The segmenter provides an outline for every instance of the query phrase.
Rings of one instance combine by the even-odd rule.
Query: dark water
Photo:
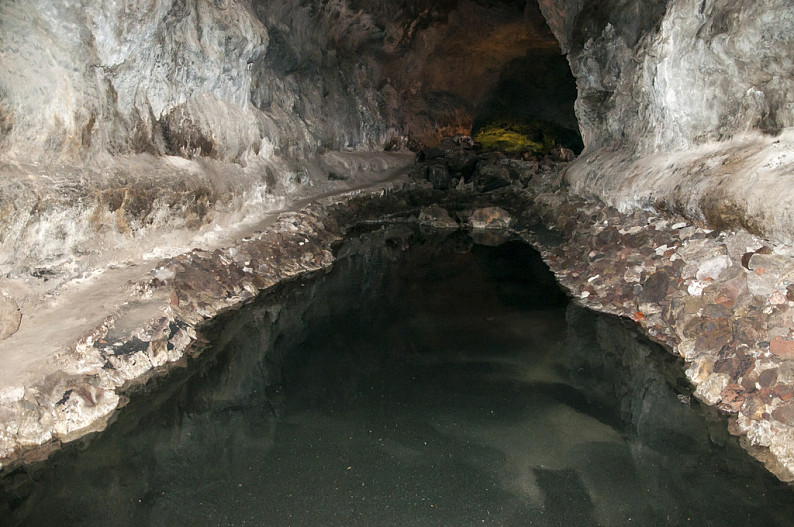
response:
[[[341,248],[341,260],[332,274],[288,288],[228,318],[208,332],[215,343],[190,368],[162,381],[148,394],[138,394],[110,428],[85,447],[62,451],[49,463],[18,472],[4,480],[3,525],[180,526],[516,525],[562,526],[665,525],[764,526],[793,525],[794,492],[770,476],[725,433],[725,423],[678,398],[689,394],[676,362],[613,319],[570,306],[532,249],[513,243],[496,248],[474,246],[460,235],[430,240],[408,228],[368,233]]]

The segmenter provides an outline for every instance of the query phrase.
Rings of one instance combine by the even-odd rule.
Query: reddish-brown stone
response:
[[[744,400],[744,391],[742,387],[737,384],[729,384],[722,392],[721,396],[722,398],[720,405],[721,410],[732,413],[737,413],[742,407]]]
[[[775,337],[771,339],[769,347],[770,352],[774,354],[779,356],[790,357],[794,357],[794,341],[780,337]]]
[[[772,389],[774,394],[783,401],[791,399],[794,395],[794,388],[787,384],[775,384]]]

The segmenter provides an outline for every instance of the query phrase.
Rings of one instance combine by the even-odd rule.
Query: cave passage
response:
[[[495,248],[474,245],[465,234],[426,234],[415,227],[399,226],[359,233],[338,249],[339,260],[330,274],[294,283],[223,319],[207,332],[213,343],[193,364],[156,383],[149,394],[137,394],[111,427],[84,448],[67,448],[45,463],[20,469],[3,480],[5,525],[323,525],[764,525],[789,525],[794,511],[794,493],[746,455],[716,416],[709,417],[689,395],[677,361],[614,319],[571,306],[534,250],[516,241]]]

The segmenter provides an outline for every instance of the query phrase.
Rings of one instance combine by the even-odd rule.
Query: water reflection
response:
[[[678,364],[616,321],[570,306],[533,250],[519,244],[472,248],[458,233],[429,240],[409,226],[361,234],[341,248],[339,264],[331,274],[294,285],[223,321],[210,331],[214,344],[199,361],[145,396],[137,396],[108,431],[85,448],[61,452],[51,463],[21,471],[4,481],[8,525],[623,525],[789,525],[794,508],[794,492],[768,475],[727,436],[724,423],[679,400],[687,391]]]

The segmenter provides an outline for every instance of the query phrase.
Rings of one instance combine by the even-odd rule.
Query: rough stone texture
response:
[[[718,228],[743,228],[790,244],[794,239],[790,185],[786,180],[794,168],[794,55],[793,48],[794,8],[789,0],[754,1],[710,0],[656,0],[649,2],[577,0],[540,0],[540,7],[567,55],[579,89],[576,109],[586,152],[568,171],[567,177],[576,192],[599,197],[623,211],[653,206],[679,211],[691,219]]]
[[[298,64],[278,51],[281,35],[291,29],[302,33],[315,23],[320,24],[319,34],[328,32],[329,15],[312,17],[308,9],[285,12],[289,5],[257,3],[256,9],[235,0],[173,2],[169,0],[153,0],[134,5],[88,1],[64,4],[42,1],[32,2],[4,2],[0,9],[0,46],[5,52],[0,63],[4,73],[0,82],[0,115],[6,132],[0,145],[9,160],[31,162],[55,159],[71,163],[106,152],[113,155],[146,152],[237,161],[256,155],[271,155],[274,148],[315,152],[320,145],[382,144],[386,128],[366,86],[359,86],[370,79],[354,76],[355,64],[347,64],[330,54],[320,58],[326,70],[342,69],[344,77],[332,80],[349,83],[353,89],[345,90],[327,86],[320,69]],[[326,116],[301,115],[301,109],[319,107],[323,89],[335,89],[335,98],[324,105]],[[293,75],[283,76],[278,68],[295,68]],[[338,126],[336,119],[345,119],[344,126]]]
[[[107,155],[146,153],[244,163],[260,155],[306,156],[329,149],[367,149],[402,146],[406,134],[428,143],[458,132],[470,133],[475,111],[495,90],[505,65],[536,50],[545,54],[558,47],[535,5],[530,2],[524,12],[515,2],[447,1],[425,6],[414,2],[330,1],[247,2],[236,0],[150,0],[133,4],[86,0],[65,4],[46,0],[2,2],[0,16],[0,154],[9,161],[23,163],[60,163],[109,162]]]
[[[0,2],[0,275],[13,283],[2,285],[25,311],[30,282],[38,282],[48,292],[72,279],[82,279],[131,259],[130,248],[175,253],[189,249],[180,243],[247,220],[250,211],[278,208],[289,200],[342,188],[366,170],[367,159],[352,167],[349,155],[405,149],[409,141],[436,144],[445,133],[469,132],[477,110],[505,82],[500,73],[513,62],[532,63],[535,52],[554,55],[557,45],[534,3],[525,9],[514,1],[450,0],[426,6],[412,1],[290,0],[283,2],[228,0],[147,0],[140,2],[13,0]],[[438,189],[451,184],[441,169],[433,173]],[[471,159],[457,159],[457,171],[469,173]],[[535,107],[545,107],[543,95],[536,95]],[[164,249],[169,235],[178,247]]]
[[[0,293],[0,340],[3,340],[17,332],[22,319],[22,315],[17,304],[13,298],[4,294]]]
[[[116,410],[126,402],[126,394],[145,383],[150,378],[186,364],[186,358],[202,353],[201,343],[196,341],[199,330],[209,321],[228,310],[238,308],[280,283],[330,268],[334,261],[330,246],[354,223],[389,213],[388,206],[379,204],[382,196],[400,185],[385,182],[373,191],[325,198],[299,211],[282,213],[271,227],[254,233],[225,248],[212,250],[195,249],[163,260],[156,264],[147,278],[130,284],[125,301],[114,313],[66,348],[40,362],[33,373],[12,383],[0,385],[0,469],[7,469],[18,463],[41,460],[60,445],[104,428]],[[406,202],[397,202],[391,208],[404,209]]]
[[[645,211],[627,215],[596,201],[587,201],[559,189],[552,194],[535,179],[535,202],[522,213],[529,217],[540,216],[546,227],[560,236],[550,238],[548,234],[525,232],[521,235],[542,249],[543,256],[562,284],[580,304],[634,320],[644,333],[686,360],[686,373],[695,388],[695,396],[730,417],[729,431],[741,438],[745,447],[781,479],[794,482],[794,444],[791,440],[790,404],[794,366],[794,302],[787,300],[785,292],[794,279],[792,256],[787,246],[768,246],[768,242],[745,233],[719,232],[694,226],[675,215]],[[764,251],[764,266],[752,270],[742,265],[743,253]],[[763,286],[747,287],[753,281],[763,282]]]

